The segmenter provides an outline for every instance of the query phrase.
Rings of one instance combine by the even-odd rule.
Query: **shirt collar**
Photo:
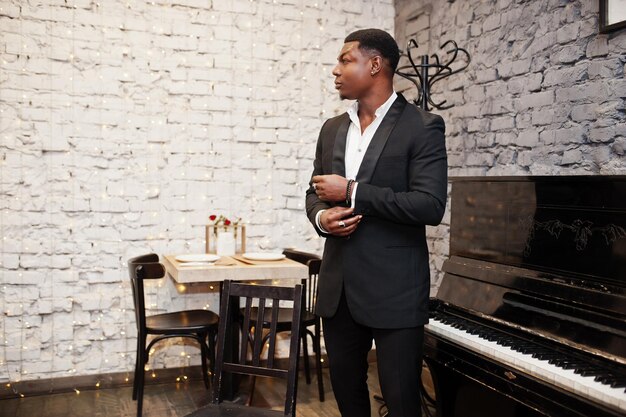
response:
[[[398,97],[396,92],[392,90],[392,93],[388,99],[379,107],[376,109],[375,114],[376,118],[380,117],[381,115],[384,116],[395,101]],[[358,112],[359,104],[358,100],[355,101],[348,107],[347,112],[351,120],[356,123],[355,119],[358,120]]]

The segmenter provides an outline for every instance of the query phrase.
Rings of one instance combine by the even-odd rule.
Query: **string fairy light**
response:
[[[234,144],[234,140],[229,140],[229,145],[228,149],[229,157],[229,183],[233,185],[234,173],[233,152]],[[228,187],[227,209],[229,213],[232,213],[233,203],[233,194],[232,189],[235,187]],[[234,62],[234,59],[229,62],[231,66],[230,71],[230,80],[231,92],[232,90],[232,86],[236,85]],[[229,113],[231,116],[231,121],[236,112],[236,107],[234,100],[230,99]],[[234,25],[229,25],[229,39],[235,39],[234,32]],[[234,10],[234,0],[230,0],[228,10],[232,13]]]
[[[5,274],[6,265],[5,264],[5,244],[8,228],[5,222],[5,212],[6,208],[5,203],[0,205],[0,235],[4,237],[0,241],[0,252],[3,256],[0,259],[0,284],[2,288],[1,294],[1,300],[0,311],[2,315],[6,314],[6,305],[7,301],[6,296],[7,284]],[[7,320],[2,320],[0,327],[2,331],[0,342],[2,355],[0,358],[0,365],[5,371],[7,381],[5,385],[7,389],[12,390],[12,386],[10,382],[10,369],[8,364],[7,351]],[[0,196],[2,196],[2,201],[6,201],[6,194],[4,189],[5,179],[4,171],[6,152],[0,155]],[[4,105],[5,101],[2,93],[3,91],[0,87],[0,125],[4,126],[5,121],[4,110]],[[3,72],[8,71],[8,64],[6,60],[2,59],[0,63],[0,68]]]
[[[56,321],[54,314],[50,314],[50,324],[51,328],[49,347],[52,353],[50,356],[50,369],[53,373],[56,369],[57,355],[57,342],[55,328]],[[48,111],[49,139],[50,149],[54,148],[53,144],[55,132],[53,122],[54,118],[52,117],[54,104],[52,94],[49,94]],[[50,254],[49,271],[52,271],[54,264],[53,256],[56,252],[56,240],[53,232],[53,228],[49,228]],[[47,33],[49,75],[53,73],[52,69],[53,67],[52,52],[53,38],[51,33]],[[55,299],[55,273],[49,272],[50,280],[50,298],[51,310],[54,310]],[[51,184],[54,177],[53,168],[54,160],[52,155],[47,155],[47,183]],[[61,223],[54,214],[52,209],[53,205],[51,200],[45,204],[48,211],[48,219],[49,225],[55,225],[55,222]],[[54,91],[52,74],[49,77],[50,91]],[[48,11],[51,22],[53,13],[52,8]],[[60,154],[59,159],[65,158],[65,154]],[[52,193],[47,195],[49,201],[52,194]],[[44,326],[43,319],[42,321],[42,327]]]
[[[272,75],[271,83],[272,99],[272,110],[270,114],[271,118],[275,119],[275,113],[274,109],[277,105],[275,98],[275,93],[278,84],[279,68],[279,61],[276,55],[276,30],[272,22],[276,15],[275,6],[276,2],[272,1],[271,5],[270,24],[270,31],[271,35],[269,41],[272,52],[271,65],[276,70],[270,72]],[[266,152],[267,160],[268,178],[269,190],[268,188],[267,202],[268,208],[267,212],[269,216],[274,216],[274,206],[273,197],[274,183],[272,174],[275,166],[275,162],[272,151],[272,143],[278,142],[278,126],[274,125],[274,138],[268,138]],[[265,249],[275,249],[275,244],[270,237],[271,235],[265,237]],[[271,218],[268,218],[266,223],[271,224]]]
[[[71,33],[71,50],[68,61],[71,68],[69,81],[70,87],[71,106],[72,120],[78,120],[77,108],[76,79],[76,39],[74,34],[76,29],[76,8],[72,8]],[[80,349],[73,349],[73,345],[69,345],[68,348],[71,359],[71,367],[68,371],[69,374],[74,375],[77,373],[77,359],[80,354]],[[76,178],[70,175],[70,181],[71,191],[70,195],[71,201],[69,205],[74,213],[77,199],[77,194]],[[69,300],[72,318],[72,342],[76,333],[76,312],[78,305],[72,296]],[[71,167],[77,172],[77,165],[76,152],[72,152],[70,160]],[[77,144],[78,142],[77,133],[75,130],[71,135]],[[73,388],[77,391],[77,387]]]
[[[14,393],[21,396],[25,395],[18,389],[24,373],[24,358],[23,354],[26,349],[24,330],[25,325],[23,303],[24,297],[25,285],[20,285],[16,288],[15,284],[23,279],[22,266],[17,264],[17,281],[15,278],[15,273],[13,273],[9,285],[13,287],[13,294],[19,287],[19,304],[12,303],[12,312],[7,307],[5,326],[13,324],[18,327],[19,335],[10,333],[5,341],[6,347],[9,346],[8,340],[14,340],[19,339],[19,344],[13,344],[13,356],[16,356],[14,351],[19,351],[18,359],[18,363],[12,366],[8,363],[8,372],[9,382]],[[24,240],[25,240],[26,225],[24,220],[24,216],[20,216],[19,224],[14,239],[18,241],[20,249],[18,253],[23,254],[25,250]],[[19,211],[23,207],[24,187],[19,187],[18,195],[14,198],[13,204],[9,203],[7,208]],[[18,116],[14,124],[15,133],[14,134],[16,141],[24,136],[24,126]],[[24,82],[24,77],[19,76],[19,89],[22,93],[20,107],[26,107],[27,97]],[[18,151],[19,157],[19,171],[18,182],[24,181],[24,151]],[[24,44],[20,41],[20,50],[15,62],[15,66],[24,68]],[[20,39],[24,39],[23,17],[20,11],[19,24]],[[11,380],[11,373],[16,374],[12,382]],[[19,72],[18,67],[13,70]]]
[[[297,124],[297,130],[299,146],[290,150],[295,154],[293,156],[296,162],[296,179],[295,188],[298,196],[304,196],[304,190],[300,185],[300,179],[302,170],[302,159],[298,153],[302,149],[304,148],[303,115],[303,111],[304,101],[302,97],[305,84],[303,79],[304,75],[303,71],[304,29],[304,1],[300,0],[300,7],[301,11],[300,16],[300,23],[299,32],[297,36],[299,43],[298,49],[299,53],[298,68],[297,77],[299,85],[299,94]],[[302,201],[304,197],[300,197],[298,204],[299,212],[303,207]],[[291,229],[292,233],[296,230],[296,226],[293,220],[292,221]],[[301,230],[307,230],[303,228],[298,228]],[[297,237],[292,235],[292,239]]]
[[[5,295],[6,291],[4,256],[0,256],[0,285],[2,289],[2,295],[0,299],[0,312],[4,312],[6,304],[6,300]],[[0,328],[2,333],[0,343],[2,355],[0,357],[0,367],[6,367],[6,348],[3,342],[6,338],[6,332],[5,321],[3,320],[0,324]],[[4,182],[4,154],[0,154],[0,196],[4,196],[4,190],[3,186]],[[5,236],[6,232],[4,222],[4,207],[0,206],[0,236]],[[2,89],[0,89],[0,125],[3,125],[4,121],[4,109],[3,105],[4,101],[2,95]],[[4,254],[4,239],[0,239],[0,254]],[[3,58],[0,62],[0,71],[7,71],[4,67],[6,62]],[[6,385],[10,388],[10,383]],[[0,11],[2,11],[1,6]]]
[[[250,221],[257,216],[257,195],[258,186],[256,182],[257,176],[257,169],[251,157],[255,147],[254,140],[256,136],[255,107],[249,104],[254,101],[254,97],[256,93],[255,86],[255,74],[253,69],[257,67],[254,58],[254,53],[256,46],[255,42],[257,30],[259,29],[255,23],[255,18],[259,10],[254,10],[255,5],[251,0],[250,5],[251,9],[250,20],[249,40],[250,44],[249,50],[250,52],[248,65],[250,78],[249,85],[249,90],[250,100],[246,100],[247,106],[247,112],[248,118],[252,124],[251,126],[253,139],[249,147],[253,149],[249,151],[247,159],[252,172],[251,178],[250,207],[249,209]]]
[[[100,337],[91,343],[95,344],[100,356],[97,375],[103,375],[103,370],[108,364],[108,356],[105,351],[104,329],[103,312],[100,310],[95,313],[97,315],[95,324],[99,326]],[[99,94],[100,102],[98,108],[98,121],[97,125],[104,126],[104,119],[103,115],[104,109],[107,104],[104,88],[103,63],[103,57],[99,50],[96,54],[98,71],[99,86]],[[106,146],[106,136],[109,132],[105,129],[97,129],[97,136],[101,144],[100,149],[104,150]],[[104,27],[105,22],[104,13],[104,8],[97,2],[96,7],[100,24],[100,27]],[[103,190],[104,186],[104,175],[98,175],[98,169],[94,173],[98,184],[97,189]],[[106,43],[105,31],[99,31],[100,49],[104,51],[103,47]],[[103,297],[101,286],[97,294],[99,295],[98,306],[101,310]],[[104,227],[107,223],[107,220],[102,212],[100,224]],[[94,387],[99,390],[101,381],[98,378]],[[99,204],[102,211],[103,204]],[[118,254],[120,248],[118,244]]]

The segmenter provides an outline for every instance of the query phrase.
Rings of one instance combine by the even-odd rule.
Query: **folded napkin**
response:
[[[224,266],[230,266],[237,265],[237,262],[232,259],[233,258],[227,257],[222,257],[216,261],[215,264],[215,265]]]
[[[279,260],[252,260],[239,255],[235,255],[231,257],[242,263],[250,265],[266,265],[280,263],[285,261],[285,259],[284,258]]]

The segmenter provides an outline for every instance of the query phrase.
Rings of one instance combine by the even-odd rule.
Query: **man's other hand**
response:
[[[312,177],[312,183],[317,195],[322,201],[333,202],[342,202],[346,200],[346,191],[348,180],[341,176],[334,174],[330,175],[318,175]]]
[[[334,208],[327,209],[321,214],[320,221],[322,227],[329,233],[335,236],[343,237],[348,236],[354,232],[362,218],[362,215],[352,216],[353,208],[333,207]]]

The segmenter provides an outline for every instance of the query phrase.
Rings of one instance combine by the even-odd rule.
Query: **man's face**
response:
[[[372,66],[371,61],[371,57],[363,53],[358,47],[360,42],[355,41],[344,43],[338,57],[338,62],[331,73],[335,76],[335,87],[339,92],[341,99],[348,99],[352,100],[361,98],[366,91],[367,93],[373,82],[373,78],[371,75]]]

